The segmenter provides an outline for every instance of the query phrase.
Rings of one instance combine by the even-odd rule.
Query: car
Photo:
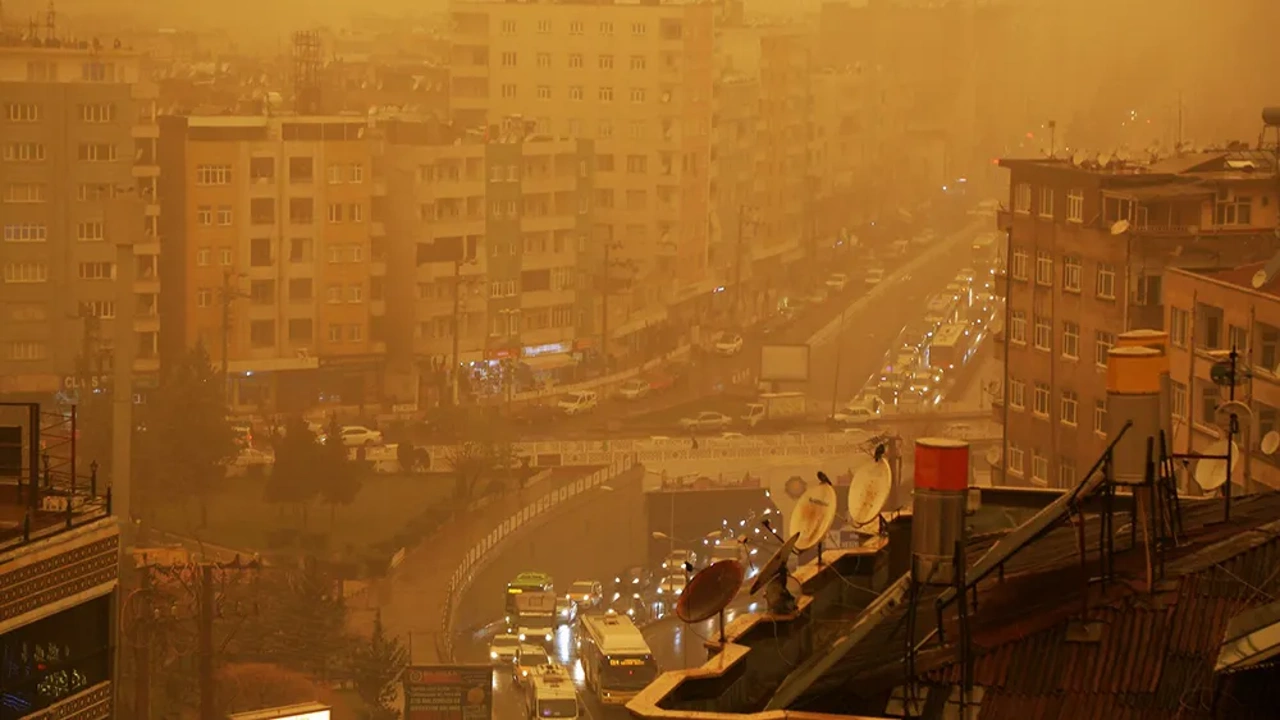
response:
[[[613,585],[615,597],[624,590],[630,592],[641,590],[647,587],[651,581],[652,577],[648,569],[641,566],[631,566],[615,577]]]
[[[598,397],[595,391],[577,391],[567,394],[558,404],[558,408],[565,414],[570,416],[588,413],[595,409],[598,404]]]
[[[825,283],[826,287],[830,288],[833,292],[838,292],[842,291],[846,288],[848,281],[848,277],[846,273],[833,273],[826,279]]]
[[[976,273],[973,267],[964,267],[957,273],[957,279],[961,279],[966,282],[971,283],[975,280]]]
[[[921,353],[920,347],[915,344],[904,342],[898,350],[897,357],[900,363],[904,358],[909,358],[911,363],[915,363],[919,361]]]
[[[513,678],[517,684],[522,684],[539,668],[550,663],[550,659],[545,648],[540,645],[521,643],[518,648],[513,666]]]
[[[638,400],[648,395],[651,389],[651,385],[649,381],[643,380],[638,378],[634,378],[624,382],[617,390],[618,397],[627,400]]]
[[[519,640],[517,635],[509,633],[499,633],[491,639],[489,655],[491,662],[496,665],[513,663],[516,658],[519,646]]]
[[[824,304],[828,298],[827,287],[825,286],[816,287],[802,297],[802,301],[807,305],[814,306]]]
[[[560,414],[558,407],[545,403],[533,402],[511,411],[508,417],[511,422],[524,426],[541,426],[555,421]]]
[[[559,625],[563,625],[571,623],[577,615],[578,610],[578,606],[576,602],[566,597],[557,598],[555,606],[555,622]]]
[[[722,413],[714,411],[702,411],[693,417],[680,419],[679,426],[684,430],[722,430],[728,428],[733,421],[730,417]]]
[[[349,425],[340,427],[339,433],[342,444],[347,447],[368,446],[383,443],[383,435],[381,431],[375,430],[363,426]]]
[[[728,439],[733,440],[745,438],[744,434],[740,432],[727,431],[721,433],[721,439]]]
[[[865,284],[869,286],[875,286],[883,282],[885,273],[883,268],[875,267],[866,269]]]
[[[698,560],[696,552],[689,550],[673,550],[664,559],[662,565],[662,569],[669,572],[678,571],[683,569],[685,563],[689,563],[690,566],[696,568]]]
[[[687,587],[688,581],[687,577],[682,573],[676,573],[665,577],[659,584],[656,591],[660,596],[671,597],[679,597]]]
[[[880,415],[872,404],[855,404],[851,403],[840,409],[830,418],[832,424],[843,426],[849,426],[864,425],[879,419]]]
[[[923,397],[927,396],[936,391],[939,378],[937,378],[933,372],[926,370],[917,370],[911,374],[907,382],[907,390],[911,393]]]
[[[650,619],[651,612],[650,605],[644,601],[640,592],[633,592],[629,593],[618,593],[607,603],[606,614],[626,615],[636,622],[644,622]]]
[[[581,606],[588,607],[597,605],[603,600],[603,590],[600,582],[591,580],[577,580],[570,585],[565,597]]]
[[[736,333],[723,333],[713,342],[713,348],[716,354],[723,356],[731,356],[736,355],[742,351],[744,342],[742,336]]]
[[[551,642],[554,637],[556,619],[554,615],[533,617],[522,616],[517,627],[517,634],[521,643]]]
[[[227,476],[261,476],[267,474],[274,464],[275,460],[274,452],[267,450],[262,450],[250,447],[243,447],[232,463],[227,466]]]
[[[733,539],[727,539],[723,540],[717,540],[710,553],[708,560],[709,565],[720,561],[727,560],[733,560],[741,562],[745,564],[748,559],[747,554],[747,549],[744,544]]]

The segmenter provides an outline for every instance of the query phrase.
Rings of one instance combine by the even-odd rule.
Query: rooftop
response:
[[[1171,155],[1153,149],[1134,153],[1125,150],[1097,152],[1078,150],[1066,157],[1004,158],[998,162],[1003,167],[1013,168],[1034,166],[1074,171],[1116,178],[1129,177],[1138,178],[1126,184],[1149,185],[1155,182],[1169,182],[1177,185],[1177,180],[1204,181],[1243,181],[1272,179],[1276,174],[1276,157],[1270,150],[1252,149],[1240,144],[1233,144],[1230,149],[1180,152]]]

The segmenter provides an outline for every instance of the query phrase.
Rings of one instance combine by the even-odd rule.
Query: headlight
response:
[[[635,613],[634,609],[628,609],[627,614],[629,616],[630,616],[634,617]]]
[[[499,654],[495,651],[491,651],[490,654],[490,658],[493,659],[497,659]]]
[[[664,593],[664,589],[660,587],[657,590],[658,595],[659,594],[663,594]]]
[[[544,637],[545,641],[551,641],[553,637],[553,633],[546,633]]]
[[[633,578],[632,583],[633,584],[639,584],[640,581],[638,577],[637,578]]]
[[[521,642],[522,640],[522,642],[526,640],[526,634],[524,633],[520,633],[518,637]]]

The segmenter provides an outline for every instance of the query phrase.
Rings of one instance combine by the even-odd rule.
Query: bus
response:
[[[529,719],[534,720],[541,718],[552,718],[574,720],[580,716],[580,708],[576,690],[571,678],[562,666],[549,666],[541,672],[531,676],[526,692],[526,705]]]
[[[587,688],[597,694],[602,703],[612,705],[624,705],[657,677],[657,666],[650,650],[640,631],[628,616],[610,613],[602,615],[585,615],[581,618],[578,636],[580,643],[579,656],[583,666]]]
[[[954,322],[958,312],[959,300],[953,295],[944,294],[935,296],[930,299],[926,308],[925,319],[927,326],[932,326],[933,330],[928,337],[933,337],[939,327]]]
[[[552,579],[547,573],[536,572],[522,572],[507,584],[504,608],[505,620],[509,627],[518,615],[517,599],[523,592],[549,592],[554,590]]]
[[[941,327],[934,336],[927,350],[928,365],[932,368],[950,371],[963,366],[967,360],[970,348],[970,330],[966,324],[949,324]]]

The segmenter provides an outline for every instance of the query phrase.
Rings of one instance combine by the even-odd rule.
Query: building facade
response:
[[[0,394],[44,400],[110,374],[114,347],[120,340],[134,346],[134,371],[153,378],[158,369],[159,217],[156,188],[159,172],[156,162],[155,86],[142,80],[137,54],[87,43],[43,42],[0,35],[0,267]],[[117,313],[132,320],[132,332],[116,326]]]
[[[538,133],[559,137],[578,137],[594,141],[596,154],[594,226],[588,242],[622,261],[631,280],[626,291],[615,296],[605,325],[637,331],[666,319],[666,307],[711,291],[714,283],[708,277],[711,168],[710,149],[715,7],[707,3],[688,2],[598,5],[555,1],[511,3],[459,0],[451,5],[453,53],[450,99],[455,125],[476,128],[516,114],[533,120]]]
[[[170,254],[164,260],[164,277],[172,284],[164,297],[162,314],[172,330],[165,343],[165,356],[172,359],[199,342],[229,377],[230,405],[238,409],[302,410],[321,404],[360,405],[381,399],[381,371],[386,350],[382,325],[386,246],[385,226],[371,217],[373,194],[372,142],[363,116],[167,116],[161,122],[162,160],[169,175],[161,189],[161,204],[168,209],[163,228]]]
[[[1005,391],[993,408],[996,420],[1004,423],[1005,450],[992,475],[1010,485],[1072,486],[1104,450],[1106,425],[1105,362],[1118,334],[1130,329],[1165,328],[1163,274],[1168,267],[1195,269],[1228,267],[1271,257],[1277,247],[1275,169],[1270,153],[1222,151],[1140,163],[1105,156],[1064,160],[1004,160],[1001,164],[1010,170],[1009,209],[998,213],[999,228],[1008,233],[1009,272],[997,282],[1009,288],[1005,328],[995,336],[1006,359]]]

